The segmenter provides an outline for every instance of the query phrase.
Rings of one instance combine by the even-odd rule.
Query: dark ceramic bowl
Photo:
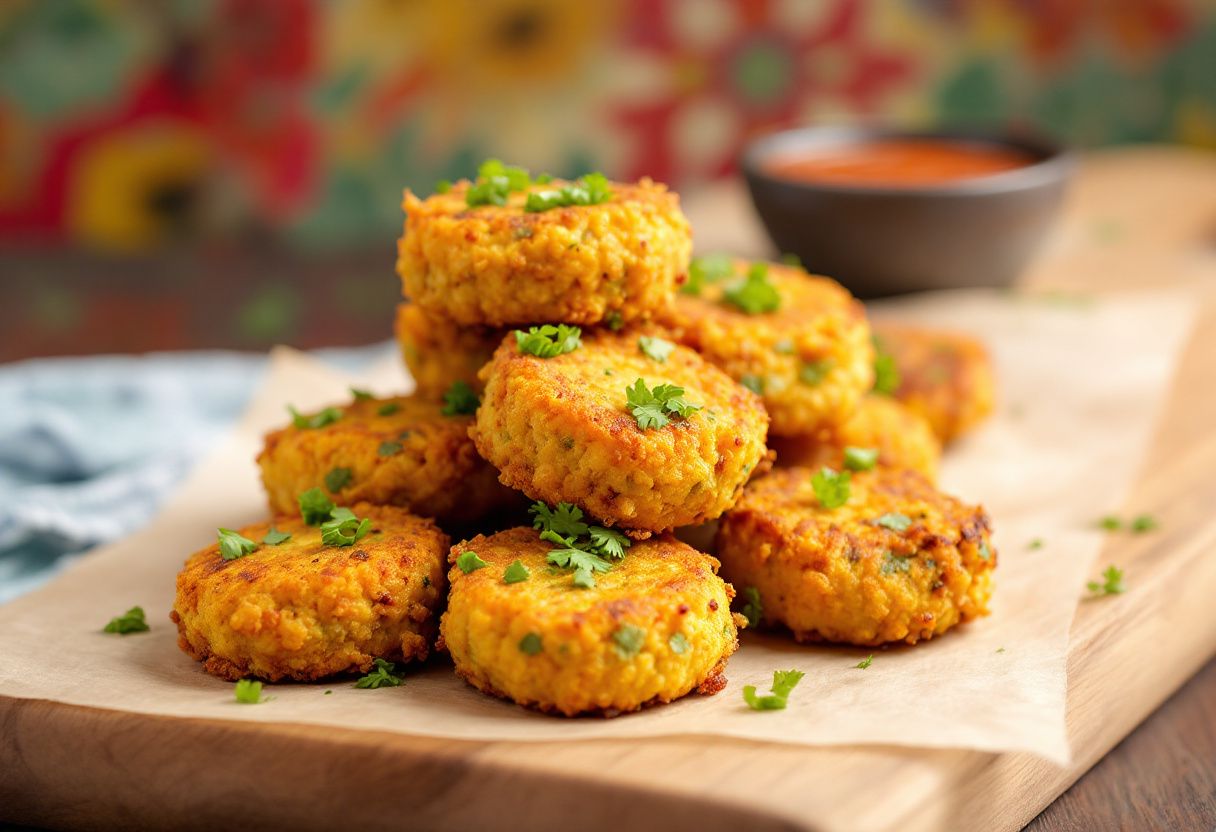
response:
[[[1042,138],[960,130],[914,133],[861,128],[813,127],[777,132],[752,141],[740,161],[756,210],[779,251],[797,255],[809,271],[834,277],[859,296],[870,297],[922,290],[975,286],[1003,286],[1012,282],[1041,243],[1056,214],[1074,161],[1066,150]],[[767,163],[804,152],[825,150],[886,138],[940,138],[1002,145],[1030,153],[1033,163],[1003,172],[927,186],[897,187],[807,182],[784,178],[766,169]]]

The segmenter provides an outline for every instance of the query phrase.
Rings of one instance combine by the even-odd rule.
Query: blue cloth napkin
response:
[[[0,604],[43,583],[81,551],[135,531],[149,521],[164,500],[195,463],[238,417],[266,369],[267,356],[227,352],[201,352],[58,359],[38,359],[0,366]],[[390,344],[318,351],[317,357],[353,371],[383,356]]]

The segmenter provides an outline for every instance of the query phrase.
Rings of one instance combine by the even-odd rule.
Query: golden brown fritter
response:
[[[597,575],[597,586],[584,589],[573,586],[570,572],[553,568],[545,560],[552,547],[529,528],[515,528],[488,537],[480,536],[451,549],[450,563],[465,551],[474,551],[488,566],[466,574],[454,564],[449,573],[452,588],[442,622],[441,646],[451,654],[458,674],[477,689],[544,711],[568,715],[593,712],[609,715],[636,710],[650,703],[671,701],[692,692],[715,693],[723,688],[725,663],[737,647],[737,619],[728,610],[734,590],[717,575],[718,561],[666,535],[633,544],[610,571]],[[525,581],[506,583],[505,569],[518,560],[531,573]]]
[[[444,415],[441,401],[417,396],[361,399],[344,406],[339,419],[320,428],[300,428],[290,425],[268,434],[258,460],[272,513],[299,514],[297,495],[313,487],[323,488],[340,506],[360,501],[407,508],[417,514],[447,522],[469,522],[483,517],[502,507],[519,505],[518,498],[498,483],[496,472],[479,456],[467,432],[473,421],[472,415]]]
[[[406,295],[421,307],[465,325],[500,326],[543,322],[585,324],[646,319],[669,306],[678,280],[683,278],[691,250],[691,233],[675,194],[645,178],[636,184],[611,183],[612,199],[597,205],[562,207],[535,213],[523,211],[527,192],[511,193],[505,206],[488,205],[471,208],[466,205],[467,181],[456,183],[449,192],[420,200],[407,189],[404,201],[406,216],[404,234],[399,243],[397,267]],[[530,191],[549,191],[570,183],[555,180]]]
[[[941,449],[939,441],[924,418],[890,397],[871,393],[863,399],[859,407],[843,425],[808,436],[770,438],[769,445],[777,454],[776,464],[780,467],[800,466],[815,469],[825,465],[838,469],[842,468],[845,448],[851,447],[878,450],[877,464],[884,467],[912,469],[921,472],[931,483],[936,481]]]
[[[851,498],[835,510],[822,507],[812,487],[812,468],[780,469],[750,485],[737,506],[721,518],[716,546],[724,574],[742,595],[754,587],[760,596],[763,622],[787,626],[799,641],[828,641],[870,646],[901,641],[912,643],[944,633],[956,624],[986,614],[997,557],[990,541],[990,521],[983,510],[937,492],[921,474],[908,470],[878,469],[851,475]]]
[[[546,359],[522,353],[509,335],[481,373],[487,385],[472,433],[480,453],[499,469],[501,482],[547,503],[571,502],[603,523],[632,530],[659,531],[712,519],[733,504],[749,476],[768,459],[764,443],[769,420],[758,397],[686,348],[672,344],[664,362],[642,353],[639,332],[600,332],[583,333],[582,346],[572,352]],[[627,407],[627,391],[641,378],[649,391],[666,383],[684,388],[684,400],[702,407],[685,418],[672,417],[667,425],[643,429]]]
[[[488,361],[505,334],[503,330],[478,327],[462,327],[449,320],[429,315],[413,304],[399,304],[395,324],[395,331],[404,362],[415,381],[417,394],[437,398],[447,391],[453,382],[463,381],[479,393],[482,387],[477,373]]]
[[[232,680],[250,676],[275,681],[285,678],[306,681],[349,672],[367,672],[377,657],[393,661],[421,660],[427,656],[436,631],[435,613],[443,600],[446,583],[444,563],[450,541],[434,524],[396,508],[359,504],[351,507],[358,517],[372,519],[372,531],[352,546],[324,546],[319,528],[305,525],[299,518],[281,517],[238,530],[259,545],[256,551],[238,559],[224,560],[216,543],[190,556],[177,580],[177,595],[171,618],[178,625],[180,647],[215,675]],[[292,537],[275,546],[262,542],[272,527]]]
[[[780,304],[775,310],[750,313],[726,300],[731,289],[742,284],[753,264],[734,260],[734,276],[712,282],[704,281],[696,295],[680,292],[671,313],[659,319],[678,341],[694,349],[733,378],[760,394],[772,420],[771,431],[774,435],[804,435],[844,421],[873,383],[873,356],[870,332],[862,305],[835,281],[806,274],[803,270],[773,263],[757,265],[767,270],[767,280],[777,292]]]
[[[926,419],[941,442],[946,444],[972,429],[993,411],[996,392],[995,373],[987,350],[978,339],[962,333],[918,327],[888,322],[875,322],[874,328],[875,341],[879,351],[889,354],[893,359],[900,379],[893,396]]]

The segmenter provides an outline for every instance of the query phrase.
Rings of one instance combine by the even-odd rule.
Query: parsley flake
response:
[[[512,584],[526,581],[530,576],[530,571],[520,560],[516,560],[505,569],[503,575],[503,581],[507,584]]]
[[[144,609],[139,606],[134,606],[120,616],[112,618],[103,628],[103,632],[124,635],[132,633],[148,631],[150,628],[146,621]]]
[[[475,551],[467,550],[460,554],[456,560],[456,564],[466,575],[478,570],[489,566]]]
[[[699,296],[705,285],[719,282],[734,275],[735,269],[732,258],[724,254],[711,254],[692,258],[689,267],[687,281],[681,286],[680,291],[685,294]]]
[[[823,382],[827,375],[835,366],[835,362],[829,358],[812,362],[803,362],[799,368],[798,377],[801,382],[809,386],[816,386]]]
[[[691,645],[687,638],[680,632],[676,632],[669,637],[668,641],[668,645],[672,652],[678,655],[682,655],[686,653],[691,649]]]
[[[292,417],[293,425],[298,429],[318,429],[334,423],[342,417],[342,411],[336,407],[328,407],[312,415],[305,415],[300,413],[292,406],[288,404],[287,408]]]
[[[1102,574],[1103,581],[1090,581],[1087,585],[1088,590],[1096,596],[1118,594],[1125,592],[1126,588],[1123,582],[1124,571],[1112,565],[1107,568]]]
[[[328,472],[324,478],[324,483],[328,491],[336,494],[349,484],[352,478],[352,470],[347,467],[335,467]]]
[[[749,626],[754,628],[761,622],[763,615],[763,607],[760,595],[758,589],[753,586],[748,586],[743,589],[743,595],[745,602],[741,609],[741,613],[747,620]]]
[[[855,667],[858,669],[866,669],[870,667],[872,663],[873,659],[873,654],[871,654],[866,658],[859,662]]]
[[[876,466],[879,454],[877,448],[864,448],[853,446],[846,446],[844,450],[843,461],[845,468],[854,471],[862,471],[871,470]]]
[[[378,447],[378,456],[385,457],[393,456],[400,453],[403,449],[403,444],[399,441],[383,441]]]
[[[638,378],[633,386],[626,388],[627,408],[634,417],[640,429],[662,428],[668,424],[671,416],[685,418],[692,413],[701,409],[700,405],[691,404],[684,399],[684,388],[669,384],[658,384],[653,390],[649,390],[642,378]]]
[[[518,649],[523,653],[530,656],[539,654],[543,649],[542,639],[540,635],[534,632],[529,632],[518,642]]]
[[[814,493],[816,498],[825,509],[835,509],[845,504],[849,500],[851,489],[850,485],[851,477],[848,471],[838,472],[826,466],[813,475],[811,480]]]
[[[334,508],[331,514],[331,519],[322,523],[320,527],[322,544],[329,546],[351,546],[364,537],[371,530],[372,522],[367,518],[359,519],[349,508]]]
[[[444,416],[470,415],[476,412],[480,404],[479,397],[466,381],[460,380],[454,382],[443,395],[445,403],[441,411]]]
[[[723,301],[750,315],[775,312],[780,307],[781,299],[777,289],[768,279],[768,266],[764,263],[754,263],[750,267],[744,280],[730,284],[723,290]]]
[[[308,525],[318,525],[329,519],[335,505],[320,488],[312,488],[298,495],[298,501],[303,521]]]
[[[217,531],[218,542],[221,555],[224,560],[235,560],[253,553],[257,548],[255,541],[245,537],[233,530],[220,527]]]
[[[581,344],[581,329],[575,326],[546,324],[541,326],[532,326],[526,333],[520,330],[513,331],[519,350],[522,354],[530,354],[542,358],[550,358],[575,351]]]
[[[272,525],[262,540],[262,544],[267,545],[280,545],[288,540],[292,537],[291,533],[281,532]]]
[[[805,675],[802,671],[794,670],[783,671],[778,670],[774,672],[770,695],[758,696],[756,692],[756,687],[751,685],[744,686],[742,693],[745,701],[749,708],[760,711],[767,710],[781,710],[786,708],[789,695]]]
[[[354,687],[358,689],[377,689],[383,687],[395,687],[401,685],[403,681],[403,677],[395,673],[395,663],[379,658],[373,659],[374,669],[357,680]]]
[[[622,625],[612,634],[613,648],[621,659],[631,659],[639,653],[645,644],[646,632],[643,628],[627,623]]]
[[[882,515],[874,521],[876,525],[898,532],[904,532],[911,524],[911,518],[901,513],[891,512]]]
[[[670,354],[676,346],[671,342],[659,337],[647,336],[641,336],[638,341],[639,348],[644,355],[660,363],[665,363]]]
[[[262,697],[263,684],[260,680],[242,679],[236,682],[234,686],[234,694],[237,702],[243,704],[259,704],[269,700]]]

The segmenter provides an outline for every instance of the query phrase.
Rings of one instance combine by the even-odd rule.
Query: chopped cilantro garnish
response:
[[[1142,514],[1134,518],[1131,522],[1129,527],[1132,532],[1137,533],[1141,533],[1157,529],[1159,525],[1158,521],[1150,515]]]
[[[811,481],[814,494],[822,506],[827,509],[835,509],[845,504],[849,500],[851,489],[850,485],[851,477],[849,471],[837,472],[831,468],[825,466],[813,475]]]
[[[541,326],[532,326],[526,333],[520,330],[513,331],[521,353],[534,355],[541,358],[550,358],[574,351],[581,345],[581,329],[575,326],[546,324]]]
[[[768,280],[768,266],[763,262],[752,264],[744,280],[730,284],[723,290],[723,301],[750,315],[775,312],[780,306],[781,299],[776,287]]]
[[[381,405],[377,410],[377,415],[382,416],[389,416],[394,414],[399,411],[400,405],[395,402],[388,402]]]
[[[324,478],[324,483],[327,489],[331,493],[336,493],[349,484],[352,478],[352,470],[347,467],[335,467],[328,472]]]
[[[706,283],[716,283],[733,276],[735,272],[733,260],[726,254],[712,254],[693,258],[689,266],[687,282],[679,289],[683,293],[693,295],[700,295]]]
[[[403,450],[403,444],[399,441],[383,441],[378,447],[378,455],[382,457],[393,456],[399,453]]]
[[[223,560],[234,560],[253,553],[257,548],[255,541],[245,537],[233,530],[220,527],[217,531],[220,552]]]
[[[236,682],[234,688],[234,693],[236,701],[243,704],[258,704],[268,700],[262,697],[263,682],[249,679],[241,679]]]
[[[901,377],[894,358],[891,354],[881,351],[875,353],[874,370],[875,379],[873,392],[885,395],[893,396],[899,388],[901,383]]]
[[[436,182],[434,189],[437,194],[446,194],[451,190],[452,182],[446,179],[441,179]]]
[[[638,342],[639,348],[644,355],[660,363],[665,363],[675,346],[673,343],[662,338],[650,336],[641,336]]]
[[[349,389],[355,401],[361,401],[373,399],[373,395],[371,392],[364,389],[356,388],[352,386]]]
[[[324,427],[338,421],[342,416],[342,411],[336,407],[328,407],[312,415],[306,415],[299,413],[293,406],[288,405],[287,409],[291,415],[294,427],[298,429],[316,429]]]
[[[509,193],[526,190],[530,185],[532,180],[527,169],[506,165],[496,159],[487,159],[479,168],[477,180],[471,185],[466,193],[466,204],[470,207],[485,205],[505,206]]]
[[[749,626],[754,628],[761,622],[763,615],[763,607],[760,595],[758,589],[753,586],[748,586],[743,589],[743,595],[745,602],[741,608],[741,612],[747,620]]]
[[[112,618],[103,628],[103,632],[121,634],[123,635],[138,632],[148,631],[150,628],[146,621],[144,609],[139,606],[134,606],[120,616]]]
[[[770,695],[757,696],[755,686],[749,685],[743,688],[743,697],[749,708],[756,710],[778,710],[785,709],[791,692],[805,675],[802,671],[794,670],[782,671],[778,670],[774,672]]]
[[[588,532],[591,547],[596,553],[608,558],[621,559],[625,556],[625,551],[631,544],[629,538],[619,531],[597,526],[590,526]]]
[[[843,457],[844,467],[852,471],[864,471],[874,469],[878,459],[878,448],[864,448],[853,446],[845,446]]]
[[[652,391],[647,388],[643,379],[639,377],[633,386],[626,388],[627,407],[641,429],[662,428],[670,422],[669,415],[684,418],[702,407],[684,400],[684,388],[666,383],[658,385]]]
[[[755,374],[745,373],[738,380],[741,385],[758,395],[763,395],[766,387],[764,377]]]
[[[627,623],[621,625],[612,635],[614,651],[623,659],[631,659],[639,653],[645,644],[646,632],[643,628]]]
[[[534,632],[529,632],[518,642],[518,649],[523,653],[530,656],[539,654],[543,648],[542,639],[540,635]]]
[[[454,382],[443,395],[445,403],[441,411],[444,416],[469,415],[475,413],[480,404],[479,398],[472,388],[463,379]]]
[[[370,531],[372,524],[371,520],[367,518],[359,519],[349,508],[334,508],[331,514],[331,519],[322,523],[320,527],[322,544],[329,546],[351,546],[366,535]]]
[[[803,362],[799,369],[798,377],[801,382],[809,386],[818,386],[835,366],[835,362],[831,359],[822,359],[814,362]]]
[[[589,173],[572,183],[555,190],[540,191],[529,193],[525,202],[524,211],[529,212],[543,212],[557,207],[594,205],[603,203],[611,199],[613,195],[606,177],[600,173]]]
[[[676,632],[669,637],[668,641],[668,645],[672,652],[678,655],[682,655],[691,649],[691,645],[687,638],[680,632]]]
[[[394,687],[402,684],[403,678],[395,673],[395,663],[376,657],[373,661],[374,667],[371,671],[357,680],[354,687],[360,689],[377,689],[383,687]]]
[[[487,567],[488,563],[483,560],[476,552],[470,550],[466,550],[459,555],[456,560],[456,564],[465,574],[469,574],[480,569]]]
[[[873,654],[871,654],[866,658],[859,662],[855,667],[858,669],[866,669],[870,667],[872,663],[873,659]]]
[[[898,532],[905,531],[911,524],[911,518],[901,513],[894,512],[890,512],[880,516],[874,521],[876,525]]]
[[[1123,582],[1124,571],[1112,565],[1107,568],[1102,574],[1103,581],[1090,581],[1087,585],[1090,592],[1096,595],[1104,595],[1119,594],[1125,592],[1126,588]]]
[[[1122,521],[1117,517],[1113,515],[1108,515],[1101,518],[1098,522],[1099,527],[1108,531],[1114,531],[1120,529],[1122,525]]]
[[[520,560],[516,560],[505,569],[503,576],[503,581],[508,584],[512,584],[526,581],[530,576],[530,571]]]
[[[298,501],[303,521],[309,525],[317,525],[329,519],[335,505],[320,488],[312,488],[298,495]]]
[[[534,515],[533,524],[535,529],[542,531],[550,531],[562,536],[574,538],[587,534],[590,526],[582,521],[583,511],[570,503],[560,502],[552,509],[542,501],[538,501],[529,508],[529,513]]]
[[[279,545],[290,539],[293,535],[278,530],[272,525],[261,542],[265,545]]]
[[[622,559],[631,541],[618,531],[584,523],[582,510],[568,503],[559,503],[552,509],[540,500],[528,509],[533,516],[533,527],[539,531],[541,539],[553,543],[558,547],[549,552],[547,561],[555,566],[574,570],[574,585],[583,588],[595,587],[594,572],[607,572],[611,567],[609,559]]]

